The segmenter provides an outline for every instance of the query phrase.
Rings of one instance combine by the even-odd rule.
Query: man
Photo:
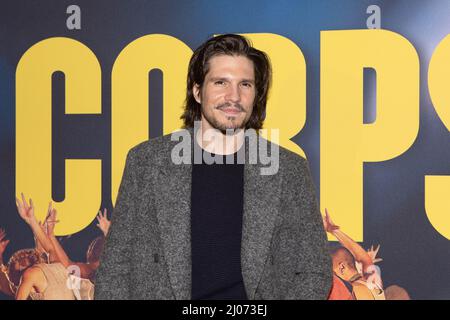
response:
[[[325,209],[325,216],[323,216],[324,229],[335,236],[342,246],[332,250],[331,255],[334,274],[351,285],[352,289],[352,297],[356,300],[385,300],[385,294],[382,287],[382,282],[379,273],[374,265],[376,261],[381,261],[381,259],[376,259],[377,249],[374,252],[372,248],[367,252],[357,243],[341,230],[331,219],[327,209]],[[356,263],[361,263],[361,271],[359,271]]]
[[[285,149],[272,146],[271,150],[279,150],[278,167],[269,174],[262,174],[262,161],[229,164],[222,160],[226,157],[239,158],[239,151],[251,152],[254,147],[246,138],[245,131],[262,129],[271,77],[270,62],[264,53],[252,47],[245,38],[237,35],[222,35],[209,40],[195,51],[189,63],[185,112],[182,116],[189,138],[190,148],[202,150],[202,161],[175,161],[173,156],[177,143],[173,141],[173,135],[168,135],[145,142],[131,149],[128,156],[96,282],[95,299],[327,299],[332,279],[331,261],[327,249],[327,241],[306,160]],[[193,131],[194,121],[201,121],[200,129]],[[258,146],[268,142],[258,136]],[[207,163],[210,158],[215,158],[214,163]]]

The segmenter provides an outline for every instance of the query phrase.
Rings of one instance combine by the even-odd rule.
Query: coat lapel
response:
[[[183,164],[177,165],[173,163],[170,158],[171,147],[169,149],[169,154],[156,177],[155,186],[155,201],[159,228],[162,242],[163,252],[167,265],[170,282],[175,296],[177,300],[189,300],[191,297],[191,226],[190,220],[191,216],[191,196],[192,164]],[[171,146],[175,146],[176,142],[171,142]]]
[[[271,242],[279,207],[281,184],[281,179],[278,179],[278,174],[272,175],[261,175],[259,170],[263,167],[259,161],[258,156],[258,163],[254,164],[246,162],[244,172],[244,204],[243,223],[241,253],[241,262],[243,278],[247,293],[248,299],[254,299],[257,287],[270,251]],[[246,143],[246,155],[248,155],[248,143]],[[261,143],[260,138],[257,143]]]
[[[191,299],[191,201],[192,164],[175,165],[169,159],[168,163],[160,168],[154,182],[156,187],[155,200],[160,231],[165,259],[167,263],[169,277],[176,299],[181,300]],[[270,248],[272,235],[278,210],[279,196],[281,185],[280,179],[275,179],[278,175],[261,175],[259,169],[263,167],[259,162],[255,164],[248,164],[248,158],[249,146],[246,138],[245,152],[246,160],[244,171],[244,197],[243,220],[241,251],[241,265],[245,288],[249,299],[254,299],[257,286],[263,270]],[[191,150],[193,155],[193,142],[191,138]],[[192,139],[194,135],[192,128],[190,131]]]

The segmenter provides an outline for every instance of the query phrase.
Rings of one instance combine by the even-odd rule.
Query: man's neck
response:
[[[214,129],[210,128],[206,128],[202,125],[197,132],[195,139],[201,148],[206,151],[214,154],[225,155],[232,154],[238,151],[242,145],[244,141],[244,129],[236,130],[231,134],[224,134],[219,130]]]

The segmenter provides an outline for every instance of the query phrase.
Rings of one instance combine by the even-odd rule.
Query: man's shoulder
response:
[[[289,170],[296,168],[303,170],[308,169],[308,162],[306,158],[296,152],[292,151],[287,148],[275,143],[268,140],[260,136],[260,141],[264,142],[269,144],[268,150],[275,151],[274,146],[278,148],[279,152],[279,162],[281,166]]]
[[[136,145],[130,149],[130,153],[136,154],[136,155],[148,153],[166,149],[168,143],[170,143],[171,139],[170,140],[171,134],[165,134],[167,135],[158,136],[142,142]]]
[[[159,136],[140,143],[136,145],[129,150],[128,157],[131,160],[139,162],[142,161],[156,163],[165,161],[167,157],[170,157],[170,150],[174,143],[171,139],[172,133],[160,136]]]

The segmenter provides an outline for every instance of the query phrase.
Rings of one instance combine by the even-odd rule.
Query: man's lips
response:
[[[241,112],[241,110],[237,108],[229,107],[224,108],[218,109],[226,113],[231,114],[237,114]]]

